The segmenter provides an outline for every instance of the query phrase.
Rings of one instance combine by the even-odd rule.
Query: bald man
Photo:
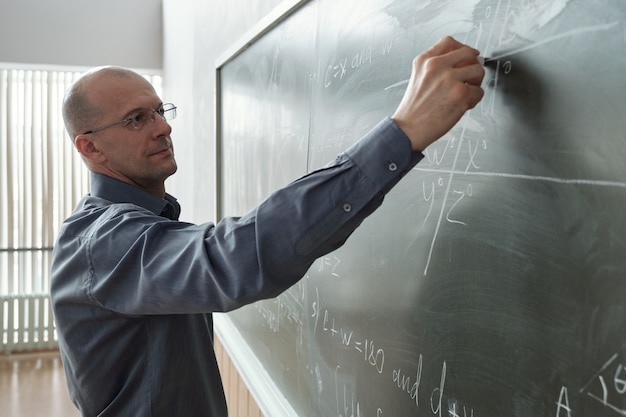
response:
[[[219,222],[196,225],[179,221],[180,206],[165,190],[165,180],[177,170],[168,120],[176,116],[176,106],[162,102],[146,79],[127,69],[112,67],[99,68],[86,73],[69,89],[64,100],[63,113],[68,132],[91,174],[91,189],[60,228],[52,260],[51,294],[60,347],[71,397],[84,416],[227,416],[227,409],[214,352],[211,313],[229,311],[258,300],[276,296],[297,282],[317,258],[341,246],[358,225],[382,203],[384,195],[424,157],[421,151],[452,128],[467,110],[474,107],[484,95],[480,86],[485,72],[477,60],[478,52],[447,36],[414,60],[408,88],[396,111],[323,170],[316,171],[275,192],[255,209],[240,218],[225,218]]]

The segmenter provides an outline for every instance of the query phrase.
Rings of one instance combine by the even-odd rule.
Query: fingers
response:
[[[477,60],[479,52],[475,49],[460,43],[450,37],[445,37],[414,59],[411,78],[404,96],[392,118],[410,139],[414,150],[421,150],[450,130],[467,110],[473,108],[482,99],[484,92],[480,86],[485,73],[484,67]]]
[[[472,67],[467,71],[460,71],[459,74],[461,80],[472,84],[481,83],[484,76],[484,68],[478,61],[479,51],[461,43],[447,35],[417,58],[423,62],[418,62],[417,65],[421,65],[433,67],[432,70],[437,71],[443,70],[449,68],[459,68]]]
[[[475,55],[478,55],[478,51],[463,44],[457,41],[453,37],[447,36],[442,38],[435,44],[421,55],[426,57],[426,58],[443,56],[449,54],[449,53],[459,49],[465,49],[469,50],[474,51]]]
[[[440,55],[435,55],[425,58],[430,61],[427,65],[434,65],[440,70],[451,68],[463,69],[463,71],[459,71],[459,76],[466,78],[468,78],[464,81],[471,82],[479,77],[481,80],[484,75],[484,67],[479,63],[478,59],[479,51],[473,48],[460,44],[461,46]],[[458,42],[454,41],[456,46]]]
[[[471,85],[480,86],[485,74],[485,70],[483,66],[474,58],[474,63],[465,65],[461,67],[456,67],[454,70],[455,75],[459,81],[466,83]]]

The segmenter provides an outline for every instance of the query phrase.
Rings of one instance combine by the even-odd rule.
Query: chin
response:
[[[170,176],[177,172],[177,166],[176,162],[174,162],[169,172],[169,175],[167,176]]]
[[[176,163],[172,163],[166,167],[164,166],[159,167],[161,168],[156,169],[156,168],[152,171],[153,173],[154,174],[159,176],[164,180],[168,178],[172,175],[177,172],[177,165]]]

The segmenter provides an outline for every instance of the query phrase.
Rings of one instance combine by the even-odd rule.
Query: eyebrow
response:
[[[125,118],[129,117],[132,114],[138,111],[145,110],[157,110],[162,107],[164,103],[162,102],[160,102],[157,106],[153,108],[151,107],[138,107],[131,110],[126,113],[124,117]]]

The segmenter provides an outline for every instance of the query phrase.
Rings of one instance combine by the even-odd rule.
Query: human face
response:
[[[130,123],[121,123],[99,131],[81,135],[82,139],[90,142],[93,152],[88,155],[90,169],[104,174],[136,186],[158,196],[163,197],[165,191],[164,180],[177,170],[171,137],[171,126],[157,114],[152,114],[156,116],[137,131]],[[163,104],[151,85],[142,77],[125,77],[101,75],[88,82],[88,99],[102,110],[102,116],[92,122],[94,126],[103,126],[127,118],[140,109],[157,109]]]

